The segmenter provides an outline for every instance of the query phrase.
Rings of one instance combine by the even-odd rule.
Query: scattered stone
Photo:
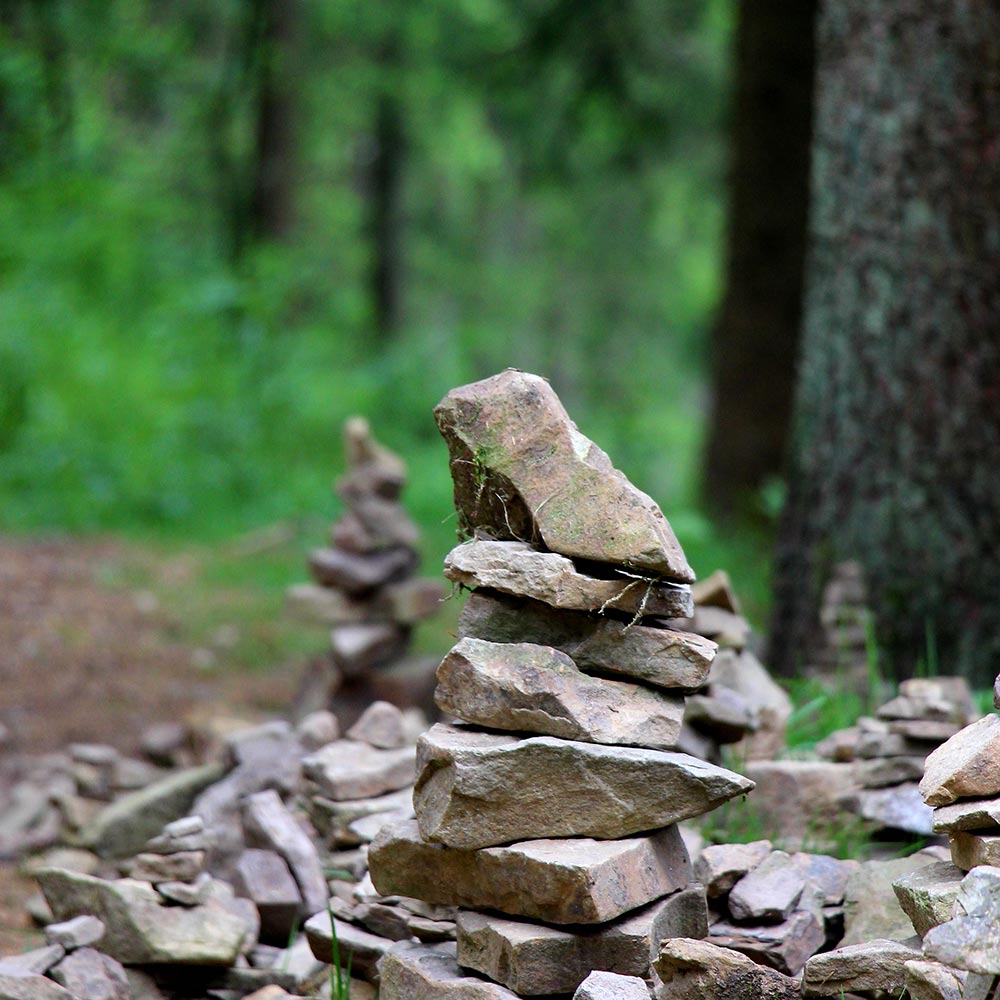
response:
[[[90,915],[81,915],[66,921],[48,924],[45,929],[45,939],[48,944],[60,946],[67,951],[95,944],[105,935],[105,925],[97,918]]]
[[[813,956],[805,965],[802,983],[804,997],[836,997],[845,992],[870,991],[884,991],[898,996],[905,987],[904,965],[907,961],[921,958],[920,951],[902,942],[884,939],[878,939],[868,942],[842,947],[834,951]]]
[[[236,866],[233,885],[237,894],[252,900],[260,915],[261,933],[262,940],[278,943],[286,942],[297,924],[303,901],[296,882],[284,858],[275,851],[251,848],[243,852]]]
[[[705,812],[753,787],[753,783],[739,775],[684,754],[627,747],[610,747],[537,736],[524,740],[437,724],[418,743],[418,776],[413,801],[423,837],[458,847],[483,847],[526,838],[588,836],[610,839],[668,825]]]
[[[367,799],[403,788],[413,783],[415,750],[412,746],[389,750],[376,749],[368,744],[349,740],[338,740],[303,758],[302,765],[305,776],[315,784],[321,794],[336,801],[355,799]]]
[[[23,974],[30,974],[41,975],[46,973],[66,955],[66,949],[57,944],[48,944],[16,955],[0,959],[0,964],[9,972],[19,971]]]
[[[382,895],[404,895],[439,904],[496,909],[505,913],[539,919],[554,924],[591,924],[605,922],[688,885],[691,874],[690,863],[676,827],[669,827],[651,835],[614,841],[597,841],[588,839],[532,840],[506,846],[471,851],[426,843],[419,835],[415,820],[383,829],[371,845],[369,860],[375,886]]]
[[[191,882],[204,870],[205,852],[201,850],[178,852],[164,855],[144,852],[137,855],[134,860],[127,865],[127,872],[131,878],[156,884],[167,881]]]
[[[365,710],[357,721],[346,733],[348,739],[363,742],[380,749],[396,749],[404,746],[408,740],[404,720],[401,712],[396,706],[384,701],[375,701]]]
[[[962,970],[953,969],[941,963],[916,959],[908,961],[904,964],[904,975],[906,989],[912,1000],[963,1000],[964,987],[968,974]]]
[[[543,552],[524,542],[512,541],[471,541],[460,544],[445,557],[444,574],[449,580],[471,588],[482,587],[532,599],[560,609],[598,612],[609,609],[631,615],[639,614],[677,618],[689,615],[693,607],[689,587],[685,584],[659,583],[629,574],[610,575],[606,578],[589,575],[577,569],[569,558],[552,551]]]
[[[823,905],[836,905],[843,902],[850,876],[859,866],[859,862],[852,859],[845,860],[825,855],[799,852],[791,856],[793,861],[806,879],[823,892]]]
[[[893,881],[893,889],[902,909],[910,919],[917,934],[923,938],[930,929],[950,919],[964,873],[949,862],[934,862],[900,877]]]
[[[65,958],[51,971],[52,978],[71,992],[74,996],[91,1000],[131,1000],[131,993],[127,976],[122,965],[109,956],[89,947],[81,947]]]
[[[389,950],[393,942],[340,919],[332,917],[325,909],[306,920],[303,928],[313,955],[322,962],[332,963],[334,958],[333,941],[335,933],[341,966],[346,968],[349,962],[352,974],[371,981],[378,981],[378,963]]]
[[[785,920],[796,906],[805,887],[805,880],[800,870],[789,855],[781,851],[775,851],[734,885],[728,897],[729,911],[736,920],[775,923]]]
[[[456,964],[454,943],[431,947],[403,943],[393,947],[385,956],[380,971],[380,996],[387,1000],[520,1000],[517,996],[505,987],[465,973]]]
[[[864,789],[856,795],[857,811],[862,819],[874,822],[882,827],[901,830],[928,837],[932,832],[933,812],[924,802],[916,784],[907,783],[886,788]]]
[[[706,846],[699,854],[694,864],[694,876],[704,886],[708,899],[715,899],[728,893],[738,881],[759,865],[771,853],[772,845],[769,840],[761,840],[745,844],[727,844]]]
[[[928,757],[924,776],[920,783],[920,791],[929,806],[947,805],[961,798],[983,798],[1000,794],[1000,715],[987,715],[954,735]]]
[[[320,709],[310,713],[300,720],[296,727],[296,735],[306,751],[317,750],[340,737],[340,727],[336,716],[330,711],[326,709]]]
[[[744,926],[731,921],[721,920],[711,924],[709,938],[712,943],[740,952],[757,962],[788,975],[796,975],[801,971],[807,960],[823,946],[825,939],[824,925],[820,914],[803,909],[792,911],[787,920],[777,923]]]
[[[595,971],[588,976],[573,995],[573,1000],[650,1000],[649,990],[644,980],[637,977],[621,975],[609,972]]]
[[[565,739],[616,745],[636,745],[661,749],[675,746],[684,712],[684,701],[638,685],[588,676],[579,671],[569,656],[550,647],[524,643],[510,644],[467,638],[459,641],[438,667],[436,701],[443,712],[489,728],[540,733]]]
[[[435,410],[435,418],[448,446],[460,530],[469,536],[486,527],[495,537],[540,540],[549,550],[571,557],[624,566],[689,583],[695,578],[667,521],[653,500],[633,486],[600,448],[580,433],[545,379],[510,369],[494,377],[452,390]]]
[[[52,980],[42,975],[6,968],[6,962],[0,962],[0,997],[4,1000],[76,1000],[72,993]]]
[[[924,758],[920,756],[895,756],[859,761],[855,770],[860,785],[864,788],[879,788],[917,781],[924,775]]]

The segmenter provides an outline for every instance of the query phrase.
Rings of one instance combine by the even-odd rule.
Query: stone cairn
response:
[[[445,590],[438,580],[416,578],[418,530],[399,501],[407,477],[404,461],[375,440],[365,419],[356,416],[345,423],[344,438],[347,472],[335,483],[335,492],[348,508],[331,528],[331,545],[311,552],[308,565],[314,582],[290,587],[287,598],[292,612],[306,620],[331,627],[329,655],[311,666],[296,700],[296,715],[329,707],[334,696],[344,721],[352,721],[371,700],[384,699],[402,705],[428,705],[433,685],[433,660],[405,658],[414,624],[436,612]]]
[[[438,668],[437,703],[457,723],[435,725],[418,741],[414,819],[381,830],[369,850],[370,875],[377,891],[457,907],[457,944],[400,946],[387,953],[381,968],[381,1000],[451,997],[491,1000],[579,991],[578,996],[646,996],[652,943],[677,935],[703,937],[707,929],[704,891],[691,883],[691,863],[676,825],[751,789],[752,782],[728,770],[675,750],[684,712],[684,695],[704,686],[716,645],[701,637],[666,627],[665,620],[691,617],[691,571],[665,518],[650,498],[633,487],[599,448],[579,433],[546,380],[513,370],[451,392],[434,412],[449,447],[460,531],[471,537],[446,557],[445,576],[473,590],[460,617],[457,643]]]
[[[925,836],[933,834],[931,811],[921,798],[917,784],[923,775],[927,755],[979,716],[967,680],[956,675],[928,678],[911,678],[900,683],[898,694],[879,707],[874,717],[862,716],[854,726],[834,732],[816,747],[818,755],[830,761],[851,763],[854,788],[840,799],[844,808],[860,817],[872,830],[897,830]]]

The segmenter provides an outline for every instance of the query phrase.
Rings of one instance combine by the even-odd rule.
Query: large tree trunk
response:
[[[770,662],[788,675],[807,660],[820,587],[833,560],[856,557],[866,569],[881,644],[901,676],[925,658],[930,635],[943,672],[962,671],[982,685],[992,681],[1000,659],[1000,238],[1000,0],[826,0],[818,24],[818,91],[806,303],[794,433],[794,466],[778,551]]]
[[[761,488],[784,470],[786,436],[794,385],[794,365],[800,330],[808,205],[809,153],[811,134],[816,0],[804,0],[791,4],[777,0],[758,0],[740,5],[736,45],[736,85],[732,116],[732,150],[726,294],[713,332],[712,351],[713,408],[706,451],[704,491],[710,508],[725,516],[754,513]]]

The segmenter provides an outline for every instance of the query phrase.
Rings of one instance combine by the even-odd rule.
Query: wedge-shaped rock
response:
[[[457,960],[461,966],[479,972],[524,996],[571,993],[595,970],[645,977],[649,969],[649,937],[659,903],[610,923],[583,931],[563,929],[464,910],[459,912],[456,924],[457,938]]]
[[[543,542],[549,549],[572,557],[627,566],[691,583],[694,576],[666,519],[654,501],[631,484],[598,446],[581,434],[544,378],[510,369],[491,378],[452,390],[434,411],[438,426],[448,445],[459,529],[470,535],[483,526],[499,537],[524,538]]]
[[[877,939],[872,941],[840,948],[834,951],[813,956],[806,964],[803,976],[803,996],[808,997],[839,997],[843,993],[867,991],[885,991],[897,996],[901,994],[905,981],[904,965],[907,961],[921,958],[921,951],[899,941],[884,939]]]
[[[303,928],[313,955],[323,963],[332,963],[334,959],[333,941],[335,934],[340,962],[345,966],[349,963],[353,973],[369,980],[378,978],[377,965],[393,944],[391,940],[375,934],[346,921],[331,917],[325,910],[315,914],[306,921]]]
[[[573,1000],[649,1000],[650,996],[649,990],[644,980],[637,977],[620,975],[615,973],[595,971],[584,980],[573,996]]]
[[[657,583],[606,567],[607,576],[595,576],[580,571],[569,558],[554,552],[541,551],[526,543],[515,541],[469,541],[459,545],[445,557],[443,573],[447,578],[470,588],[483,587],[544,602],[555,608],[596,612],[611,609],[633,615],[637,614],[683,618],[693,605],[689,585],[665,582]]]
[[[57,919],[63,920],[85,914],[97,916],[108,928],[100,943],[102,951],[125,964],[232,965],[252,927],[213,900],[196,907],[167,906],[159,894],[147,883],[126,879],[109,881],[61,869],[50,868],[39,871],[36,876],[48,903]]]
[[[712,899],[723,896],[730,891],[737,882],[764,861],[772,850],[772,843],[767,839],[744,844],[731,844],[709,845],[700,852],[694,865],[694,875],[705,887],[707,896]]]
[[[995,917],[966,916],[955,918],[929,930],[924,939],[924,951],[927,956],[949,965],[972,973],[1000,975],[1000,922]]]
[[[963,871],[970,871],[974,868],[981,865],[1000,866],[1000,835],[988,835],[959,831],[950,835],[950,849],[953,863]]]
[[[609,616],[556,609],[542,602],[498,593],[475,592],[469,595],[458,622],[458,635],[505,643],[526,642],[553,647],[569,655],[580,670],[626,676],[659,687],[692,691],[704,686],[717,648],[715,643],[696,634],[637,624],[626,627],[629,622]]]
[[[370,846],[369,861],[372,880],[380,894],[419,898],[431,903],[489,909],[539,919],[554,924],[589,924],[607,921],[686,886],[691,878],[691,864],[677,828],[672,825],[651,835],[611,841],[598,841],[586,838],[533,840],[481,850],[464,850],[427,843],[420,837],[415,820],[384,827]]]
[[[736,883],[729,895],[728,904],[731,915],[737,920],[751,921],[759,923],[777,923],[787,918],[795,907],[805,887],[805,878],[790,856],[782,851],[774,851],[760,864]]]
[[[825,938],[824,924],[820,914],[803,909],[792,911],[788,918],[780,923],[761,925],[743,925],[730,921],[718,921],[710,927],[709,939],[712,943],[740,952],[757,962],[787,975],[797,975],[810,957],[823,946]]]
[[[684,698],[671,697],[652,689],[621,681],[606,680],[581,673],[567,655],[550,647],[525,643],[510,644],[467,638],[460,640],[438,667],[435,700],[443,712],[489,728],[536,733],[593,743],[668,748],[676,746],[684,711]]]
[[[63,987],[45,976],[16,969],[7,968],[4,963],[0,963],[0,995],[6,1000],[76,1000],[75,996]]]
[[[1000,798],[967,800],[936,808],[933,813],[933,833],[950,833],[958,831],[971,831],[1000,832]]]
[[[1000,869],[992,866],[980,866],[973,869],[963,878],[957,897],[955,916],[967,915],[989,917],[1000,921]]]
[[[750,779],[682,753],[626,747],[613,747],[542,737],[523,739],[437,724],[418,742],[418,777],[414,792],[414,808],[421,833],[426,839],[464,848],[485,847],[533,837],[589,837],[612,839],[669,825],[704,813],[753,787]]]
[[[366,743],[349,740],[337,740],[302,759],[303,775],[316,785],[320,794],[335,801],[370,798],[400,789],[412,782],[414,775],[414,747],[385,750],[375,748]]]
[[[504,987],[463,971],[455,961],[455,944],[445,944],[430,946],[402,943],[393,947],[382,960],[379,993],[380,1000],[519,1000],[518,996]]]
[[[901,907],[910,919],[917,934],[922,938],[933,927],[950,920],[964,872],[949,862],[934,862],[898,878],[893,883],[893,889]]]
[[[677,938],[663,941],[653,967],[659,984],[656,993],[659,1000],[689,1000],[694,997],[704,1000],[798,1000],[801,994],[798,981],[756,963],[740,953],[700,940]]]
[[[919,785],[920,791],[928,805],[935,806],[947,805],[961,798],[983,798],[1000,794],[1000,715],[988,715],[957,733],[930,754],[926,762],[924,776]]]

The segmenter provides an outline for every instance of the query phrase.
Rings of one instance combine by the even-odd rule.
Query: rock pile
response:
[[[924,773],[925,761],[929,754],[979,715],[966,680],[960,677],[911,678],[900,683],[898,694],[876,710],[875,717],[862,716],[854,726],[834,733],[817,746],[817,752],[828,760],[853,762],[853,778],[857,789],[844,798],[844,806],[876,829],[893,829],[924,835],[932,834],[931,813],[918,792],[917,783]]]
[[[446,557],[445,576],[474,590],[459,621],[459,640],[438,668],[437,704],[456,723],[435,725],[418,743],[413,821],[388,826],[372,842],[369,859],[377,891],[458,907],[456,945],[392,950],[382,962],[382,1000],[415,1000],[419,997],[503,998],[552,994],[611,995],[600,979],[583,986],[592,970],[634,978],[648,975],[651,941],[678,935],[701,936],[707,931],[703,891],[691,886],[691,865],[676,825],[752,788],[742,776],[673,749],[679,737],[686,694],[704,685],[716,646],[704,638],[668,628],[663,620],[691,617],[691,571],[665,518],[572,423],[548,384],[536,376],[512,371],[451,392],[434,413],[449,447],[460,529],[472,537]]]
[[[382,698],[403,705],[425,702],[433,685],[433,663],[423,659],[406,659],[413,625],[436,611],[445,591],[437,580],[416,579],[418,530],[399,501],[407,475],[403,461],[375,440],[365,419],[354,417],[345,422],[344,439],[347,470],[334,487],[347,509],[331,528],[331,545],[312,551],[308,564],[314,583],[291,586],[287,597],[292,612],[309,621],[331,627],[329,655],[311,667],[297,699],[297,715],[329,707],[336,694],[338,712],[349,722],[372,700]]]
[[[867,589],[861,564],[850,560],[835,564],[820,600],[819,620],[820,632],[809,659],[819,676],[837,676],[845,679],[845,683],[864,691],[868,683],[869,644],[873,618],[868,602]]]

